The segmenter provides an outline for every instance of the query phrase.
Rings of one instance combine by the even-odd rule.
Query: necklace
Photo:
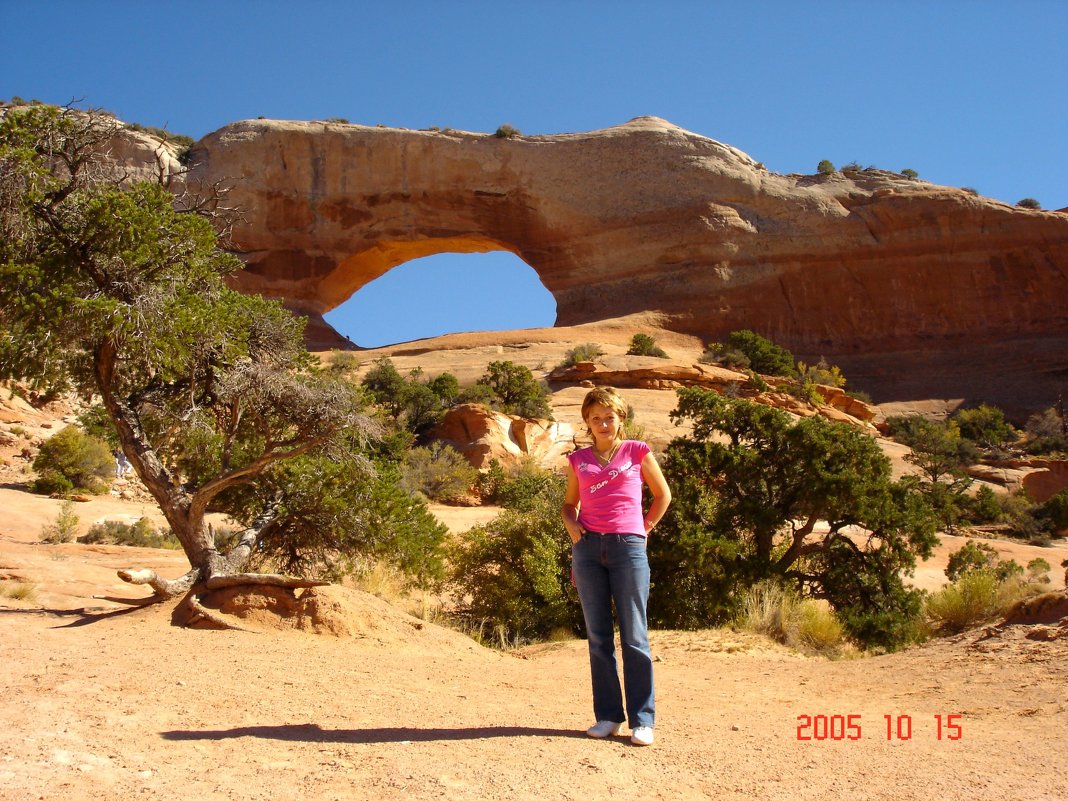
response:
[[[609,464],[619,448],[620,443],[618,439],[605,456],[597,450],[595,445],[593,449],[594,453],[600,462],[605,465]]]

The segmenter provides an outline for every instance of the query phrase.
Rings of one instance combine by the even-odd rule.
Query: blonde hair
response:
[[[616,438],[621,441],[625,438],[624,429],[624,423],[628,417],[627,404],[617,393],[615,389],[609,386],[602,386],[590,390],[584,398],[581,408],[582,419],[587,424],[587,435],[592,439],[593,435],[588,423],[589,410],[596,405],[600,405],[612,410],[619,419]]]

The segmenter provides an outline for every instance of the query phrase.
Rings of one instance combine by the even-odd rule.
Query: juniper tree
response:
[[[263,534],[279,524],[281,492],[251,502],[247,493],[257,479],[287,460],[328,449],[357,464],[360,445],[374,430],[356,389],[317,370],[302,341],[303,323],[275,302],[231,291],[224,280],[243,265],[219,246],[217,229],[197,211],[220,210],[219,196],[182,203],[158,181],[132,182],[117,172],[108,152],[122,125],[106,114],[42,106],[8,109],[0,120],[0,378],[22,378],[43,389],[74,389],[100,399],[124,453],[163,513],[190,562],[191,570],[180,579],[166,580],[149,571],[122,571],[125,580],[149,584],[159,598],[174,596],[200,582],[210,587],[252,581],[297,586],[313,583],[286,576],[241,576],[241,568]],[[209,510],[227,511],[231,496],[240,496],[246,528],[228,553],[219,552],[204,517]]]

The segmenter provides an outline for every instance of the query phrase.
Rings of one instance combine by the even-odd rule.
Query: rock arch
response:
[[[877,377],[884,366],[895,381],[906,354],[923,352],[929,376],[962,362],[961,349],[1020,343],[1032,355],[1027,380],[1068,368],[1068,305],[1061,301],[1068,282],[1068,214],[1027,210],[876,169],[815,176],[772,174],[743,152],[655,118],[642,117],[620,126],[586,133],[506,138],[451,130],[417,131],[324,122],[245,121],[229,125],[201,140],[192,150],[189,183],[229,181],[246,220],[234,228],[234,241],[249,268],[237,278],[239,288],[279,297],[316,320],[355,290],[407,259],[442,252],[511,251],[533,268],[556,301],[558,326],[652,312],[663,327],[712,339],[739,328],[751,328],[810,358],[826,356]]]

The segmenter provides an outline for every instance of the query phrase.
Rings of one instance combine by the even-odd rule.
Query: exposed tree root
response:
[[[307,588],[328,585],[332,582],[307,579],[279,574],[240,573],[227,575],[214,576],[204,581],[204,586],[209,589],[219,589],[236,586],[247,585],[260,585],[296,588]]]
[[[201,604],[194,593],[190,592],[184,600],[182,605],[186,608],[187,615],[183,625],[192,627],[205,621],[215,628],[250,632],[255,630],[236,624],[226,616],[222,614],[208,609]]]
[[[152,588],[156,601],[164,601],[176,597],[189,590],[195,583],[200,571],[193,570],[174,580],[163,579],[152,569],[140,569],[138,570],[120,570],[116,573],[124,582],[140,585],[146,585]]]
[[[140,602],[144,604],[159,603],[175,598],[185,592],[185,598],[174,610],[173,620],[176,625],[192,627],[205,624],[218,629],[248,631],[254,630],[233,622],[227,615],[208,609],[199,601],[196,593],[241,586],[268,586],[294,589],[327,586],[330,582],[277,574],[239,573],[215,575],[202,582],[197,581],[201,571],[194,569],[175,580],[163,579],[152,569],[118,570],[118,576],[128,583],[146,585],[153,589],[154,595]]]

